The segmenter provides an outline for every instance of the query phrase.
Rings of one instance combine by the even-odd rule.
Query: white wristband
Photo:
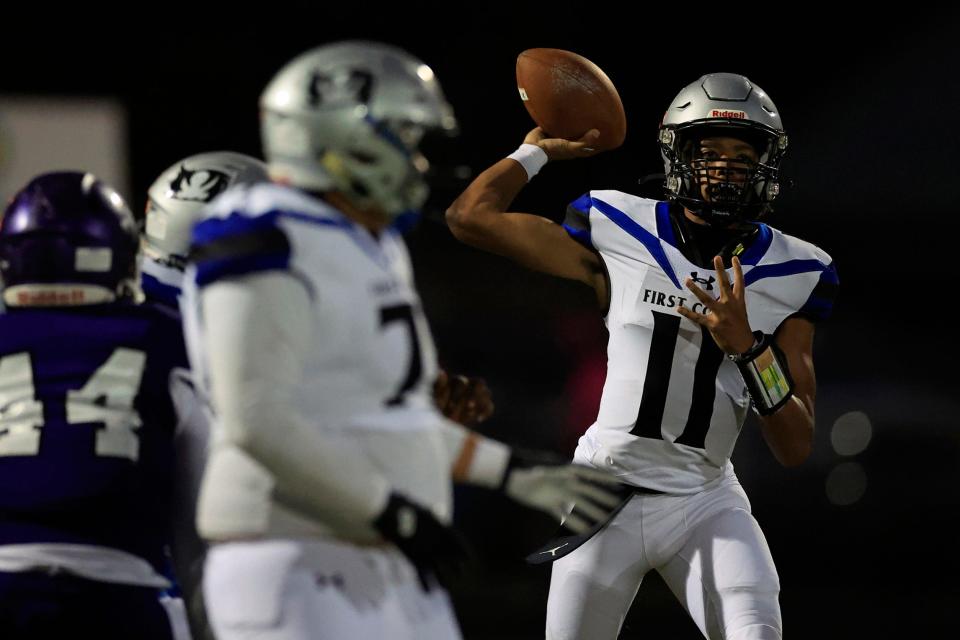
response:
[[[467,483],[494,489],[500,486],[507,468],[511,452],[508,446],[500,442],[482,436],[477,438],[476,444],[470,466],[465,479]]]
[[[507,157],[516,161],[526,170],[529,182],[548,162],[548,157],[545,151],[537,145],[524,143],[515,151]]]

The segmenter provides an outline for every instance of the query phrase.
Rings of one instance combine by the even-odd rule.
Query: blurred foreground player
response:
[[[812,354],[814,322],[829,315],[838,280],[831,257],[819,248],[759,222],[779,193],[779,165],[788,144],[778,111],[766,93],[742,75],[719,73],[706,75],[684,88],[669,106],[658,135],[665,166],[667,199],[656,201],[616,191],[591,191],[571,204],[564,226],[532,214],[508,212],[514,198],[547,161],[593,155],[594,129],[577,141],[547,138],[539,128],[532,131],[518,151],[484,171],[451,206],[446,216],[455,235],[465,242],[511,258],[530,268],[585,283],[594,289],[609,331],[607,375],[597,420],[580,440],[573,460],[615,473],[638,491],[599,534],[555,552],[545,632],[549,639],[615,639],[646,572],[657,570],[707,638],[780,639],[779,579],[768,547],[729,458],[751,404],[758,414],[762,433],[776,459],[786,466],[801,464],[810,453],[813,441],[815,381]]]
[[[176,422],[169,386],[171,371],[187,364],[179,321],[155,308],[139,305],[138,236],[133,217],[118,194],[89,173],[67,172],[40,175],[15,195],[0,224],[0,267],[6,311],[0,317],[0,627],[3,638],[179,639],[189,637],[180,601],[160,596],[170,584],[162,573],[169,530],[173,435]]]
[[[161,173],[149,188],[144,231],[142,235],[143,260],[141,282],[146,301],[179,314],[184,275],[193,227],[203,218],[205,207],[232,186],[251,185],[269,181],[267,167],[261,160],[229,150],[194,154],[178,161]],[[177,582],[184,593],[194,637],[205,636],[207,625],[200,589],[203,561],[206,549],[195,528],[196,499],[207,455],[210,413],[208,400],[194,383],[188,370],[177,370],[172,375],[172,393],[180,417],[175,438],[176,481],[174,496],[173,557]],[[482,422],[494,410],[489,390],[481,379],[448,374],[441,371],[434,388],[434,397],[439,409],[451,419],[464,425]]]
[[[460,637],[453,609],[433,573],[458,560],[462,551],[451,527],[451,478],[500,489],[519,502],[558,516],[574,500],[582,505],[568,520],[579,531],[603,519],[616,498],[602,486],[610,476],[581,466],[533,466],[501,444],[484,439],[443,418],[430,391],[437,372],[435,349],[419,302],[406,249],[392,223],[401,216],[415,214],[427,198],[426,161],[417,148],[428,130],[450,131],[456,122],[429,67],[397,48],[370,42],[344,42],[315,49],[293,60],[276,75],[261,97],[263,147],[274,184],[234,189],[213,203],[208,218],[196,226],[187,290],[197,371],[211,386],[216,423],[197,516],[201,533],[214,542],[205,567],[204,591],[212,626],[220,639],[392,638],[425,640]]]

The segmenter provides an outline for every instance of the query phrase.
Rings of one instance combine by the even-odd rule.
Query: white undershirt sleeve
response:
[[[314,337],[310,294],[303,283],[289,272],[261,272],[211,283],[200,291],[204,346],[218,428],[217,442],[241,449],[271,474],[274,498],[314,519],[337,525],[373,521],[386,505],[390,489],[386,480],[356,451],[339,450],[317,425],[298,411],[294,395],[302,381],[304,354],[309,352]]]
[[[440,429],[455,480],[489,488],[497,488],[501,484],[509,462],[511,451],[509,447],[503,443],[483,436],[445,418]]]

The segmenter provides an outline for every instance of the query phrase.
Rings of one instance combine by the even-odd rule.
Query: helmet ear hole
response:
[[[357,180],[350,180],[350,188],[352,192],[359,196],[364,198],[369,197],[370,193],[369,189],[364,184]]]

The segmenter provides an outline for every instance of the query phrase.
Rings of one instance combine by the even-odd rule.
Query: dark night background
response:
[[[463,132],[448,161],[481,169],[514,150],[532,125],[517,95],[513,69],[518,52],[531,47],[570,48],[599,64],[617,85],[627,112],[628,136],[622,148],[590,159],[550,165],[521,195],[514,207],[559,219],[566,203],[592,187],[638,191],[637,178],[662,170],[654,138],[665,107],[681,88],[707,71],[743,72],[766,90],[780,109],[791,143],[784,169],[796,182],[767,222],[825,248],[835,259],[842,283],[833,319],[818,328],[815,351],[819,387],[815,453],[798,469],[778,466],[751,420],[744,428],[733,460],[781,572],[784,626],[790,638],[846,638],[953,637],[952,611],[960,602],[954,517],[960,503],[956,346],[952,334],[957,242],[957,118],[960,111],[960,12],[945,10],[845,18],[809,4],[774,11],[724,3],[722,16],[687,8],[669,9],[599,2],[509,6],[504,3],[406,3],[396,6],[277,2],[256,6],[147,4],[120,20],[89,8],[52,28],[40,13],[10,20],[0,46],[0,92],[7,94],[109,96],[128,108],[133,208],[142,211],[147,186],[168,164],[193,153],[224,148],[258,155],[257,98],[272,74],[293,56],[314,46],[342,38],[378,39],[403,46],[432,65],[455,109]],[[498,412],[482,430],[508,442],[571,454],[577,437],[593,420],[604,363],[604,329],[586,288],[540,275],[456,243],[443,224],[429,218],[409,237],[421,290],[445,368],[484,376],[494,391]],[[552,527],[482,492],[461,491],[457,517],[477,546],[481,562],[452,589],[466,639],[541,637],[549,570],[524,566],[522,558]],[[622,638],[698,638],[700,633],[654,574],[642,585]],[[864,414],[873,428],[866,449],[846,456],[833,447]],[[457,192],[445,187],[435,192],[436,208],[448,204]]]

